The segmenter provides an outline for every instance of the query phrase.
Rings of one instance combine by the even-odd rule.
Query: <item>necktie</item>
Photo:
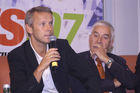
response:
[[[105,79],[105,73],[103,68],[102,63],[99,58],[96,58],[97,64],[97,68],[99,72],[99,73],[101,79]],[[102,92],[105,93],[110,93],[108,92]]]
[[[96,58],[98,71],[99,71],[100,78],[103,79],[105,78],[105,73],[103,68],[102,63],[99,58]]]

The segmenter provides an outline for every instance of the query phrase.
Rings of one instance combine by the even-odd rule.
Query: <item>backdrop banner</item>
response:
[[[54,20],[54,32],[55,36],[59,38],[66,39],[70,42],[69,43],[76,52],[81,52],[89,49],[88,46],[88,36],[91,31],[91,28],[94,22],[98,20],[102,20],[103,18],[103,0],[7,0],[0,0],[0,56],[6,56],[8,52],[22,44],[26,39],[27,41],[27,35],[25,30],[24,25],[25,12],[29,9],[35,6],[46,6],[51,8],[53,12]]]

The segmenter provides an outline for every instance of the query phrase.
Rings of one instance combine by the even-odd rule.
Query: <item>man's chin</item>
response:
[[[42,43],[46,44],[49,44],[50,43],[50,39],[49,41],[45,41]]]

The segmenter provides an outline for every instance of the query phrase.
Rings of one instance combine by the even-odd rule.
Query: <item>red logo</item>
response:
[[[0,45],[8,46],[12,46],[16,45],[22,41],[24,36],[24,30],[22,26],[18,23],[17,23],[12,20],[11,21],[11,16],[14,15],[16,15],[17,19],[20,20],[24,20],[25,16],[25,15],[24,11],[17,9],[8,9],[4,11],[3,11],[0,16],[0,24],[2,28],[12,33],[13,34],[13,38],[10,40],[7,39],[6,34],[1,34],[0,32]],[[1,8],[0,11],[1,13]]]

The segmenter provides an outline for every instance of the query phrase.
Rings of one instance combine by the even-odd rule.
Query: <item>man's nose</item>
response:
[[[98,43],[101,43],[102,41],[102,37],[98,37]]]
[[[100,36],[98,39],[98,44],[102,46],[102,38]]]

